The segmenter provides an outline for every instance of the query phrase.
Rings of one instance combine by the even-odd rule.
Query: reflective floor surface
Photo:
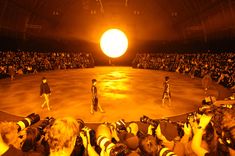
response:
[[[45,118],[47,116],[59,117],[64,116],[71,116],[82,119],[86,122],[103,122],[107,121],[112,122],[120,119],[124,119],[127,121],[137,121],[142,115],[146,115],[152,118],[158,118],[178,115],[192,111],[194,111],[200,104],[205,95],[201,83],[201,79],[193,79],[177,73],[151,70],[133,69],[130,67],[94,67],[96,68],[84,69],[65,70],[53,71],[20,77],[19,77],[12,81],[10,79],[0,80],[0,111],[20,116],[25,116],[33,112],[40,114],[41,118]],[[48,82],[51,88],[52,92],[50,99],[52,110],[48,111],[46,108],[42,109],[41,106],[43,100],[39,95],[39,87],[43,76],[48,77]],[[90,115],[91,93],[91,79],[97,79],[99,102],[106,113],[96,112]],[[161,101],[163,89],[163,81],[165,76],[170,76],[170,82],[172,97],[172,107],[161,107]],[[208,95],[213,95],[220,98],[226,94],[227,90],[221,86],[214,83],[208,91]]]

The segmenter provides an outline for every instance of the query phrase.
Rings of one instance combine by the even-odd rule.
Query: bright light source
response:
[[[100,40],[100,46],[103,52],[108,56],[112,58],[116,58],[122,56],[126,51],[128,47],[128,40],[126,36],[123,32],[118,29],[109,29],[103,34]]]

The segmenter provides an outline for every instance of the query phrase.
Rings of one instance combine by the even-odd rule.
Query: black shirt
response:
[[[40,88],[40,96],[43,94],[50,94],[51,93],[50,88],[48,84],[49,83],[41,83]]]

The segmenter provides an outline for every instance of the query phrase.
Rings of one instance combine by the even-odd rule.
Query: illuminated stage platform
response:
[[[52,116],[56,118],[62,116],[71,116],[82,119],[86,122],[111,122],[116,121],[122,118],[128,121],[139,121],[139,119],[142,115],[146,115],[152,118],[158,118],[178,115],[193,111],[201,104],[201,102],[205,95],[201,85],[201,79],[193,79],[177,73],[151,70],[133,69],[130,67],[96,67],[96,68],[53,71],[20,77],[13,81],[9,79],[4,79],[0,80],[0,111],[5,112],[19,116],[25,116],[33,112],[39,113],[42,119],[47,116]],[[52,90],[52,94],[50,98],[50,102],[52,107],[51,111],[41,108],[42,100],[39,95],[39,87],[43,76],[48,77],[48,82]],[[91,94],[91,79],[97,78],[97,84],[99,97],[99,101],[105,112],[105,113],[96,112],[94,115],[90,114]],[[163,88],[163,80],[166,75],[170,76],[170,80],[172,96],[172,107],[161,108],[161,100]],[[214,83],[213,85],[209,90],[209,94],[222,98],[228,93],[228,90]]]

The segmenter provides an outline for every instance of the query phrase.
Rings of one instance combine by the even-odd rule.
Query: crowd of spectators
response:
[[[51,52],[47,53],[37,52],[31,52],[19,51],[15,52],[11,51],[4,52],[0,51],[0,78],[12,77],[10,78],[13,79],[16,74],[20,75],[34,73],[51,70],[62,69],[88,68],[93,67],[94,67],[94,61],[92,56],[91,53],[69,52],[71,53],[65,52]]]
[[[210,74],[211,78],[218,83],[223,85],[228,88],[234,87],[235,83],[235,61],[234,63],[235,57],[235,53],[216,53],[208,52],[206,53],[192,53],[182,54],[176,53],[172,54],[160,53],[138,53],[132,63],[133,68],[151,69],[168,71],[181,73],[190,75],[192,78],[196,77],[203,78],[206,74]]]
[[[75,119],[71,117],[64,117],[56,119],[49,117],[43,120],[37,125],[29,125],[35,123],[40,120],[36,114],[31,114],[26,118],[18,122],[0,122],[0,155],[5,156],[43,155],[58,156],[108,156],[172,156],[176,155],[183,156],[233,156],[235,153],[235,113],[234,101],[229,100],[230,104],[215,105],[212,101],[204,103],[198,110],[193,113],[187,115],[183,121],[171,121],[165,118],[157,120],[151,119],[146,116],[140,117],[140,122],[145,125],[145,130],[139,128],[139,122],[127,122],[123,119],[118,120],[117,122],[111,123],[106,122],[96,126],[94,129],[89,128],[81,119]],[[167,134],[162,134],[162,122],[166,122],[177,127],[178,135],[169,141]]]
[[[94,129],[89,128],[81,119],[75,119],[71,117],[63,117],[55,119],[52,117],[48,117],[40,121],[39,115],[33,113],[18,122],[8,122],[4,121],[0,122],[0,155],[5,156],[24,156],[28,155],[37,156],[99,156],[172,156],[176,155],[183,156],[231,156],[235,155],[235,100],[213,101],[203,100],[202,106],[196,111],[186,115],[185,119],[181,121],[172,121],[168,119],[152,119],[145,116],[141,117],[139,122],[125,122],[124,118],[112,123],[106,122],[99,125]],[[229,88],[234,82],[234,54],[227,53],[221,54],[138,54],[133,62],[133,67],[148,69],[154,69],[180,72],[192,76],[203,77],[208,74],[219,83],[226,83]],[[85,67],[90,67],[91,63],[90,55],[75,53],[47,53],[9,52],[2,52],[1,69],[6,66],[6,72],[17,70],[21,68],[24,74],[57,69],[69,69]],[[167,134],[163,135],[161,125],[163,122],[175,126],[178,133],[176,137],[170,140]],[[146,125],[146,130],[140,129],[140,122]],[[229,81],[232,76],[232,82]]]

